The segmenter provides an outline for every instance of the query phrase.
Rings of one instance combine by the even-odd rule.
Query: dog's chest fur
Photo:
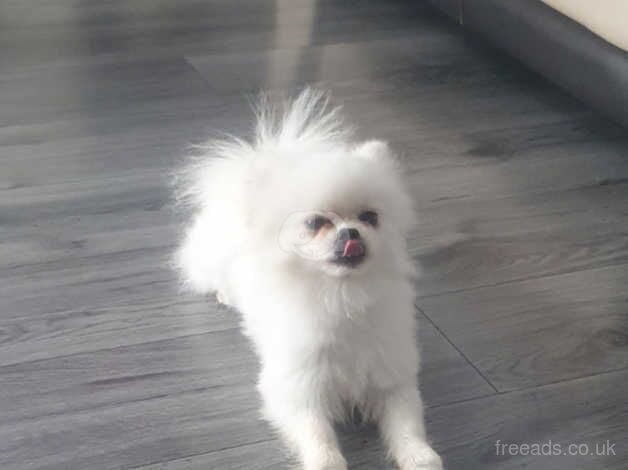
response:
[[[290,291],[282,291],[279,285],[270,284],[265,296],[257,299],[251,299],[241,306],[246,334],[253,340],[262,363],[262,372],[274,376],[279,384],[282,376],[290,376],[291,382],[298,375],[304,384],[309,384],[325,391],[328,408],[339,411],[347,403],[367,408],[370,394],[398,383],[401,378],[418,372],[418,359],[414,345],[414,314],[412,308],[412,292],[405,283],[393,283],[383,286],[370,286],[363,283],[331,283],[327,285],[302,285],[296,290],[293,283]]]

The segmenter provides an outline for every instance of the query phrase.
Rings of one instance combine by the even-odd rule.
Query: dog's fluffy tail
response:
[[[200,293],[219,291],[231,259],[245,232],[245,221],[242,217],[248,209],[246,198],[246,174],[248,170],[244,154],[248,149],[244,143],[222,141],[212,143],[204,147],[204,152],[177,175],[178,195],[179,201],[192,207],[194,213],[192,222],[185,234],[174,260],[184,283],[184,287]]]

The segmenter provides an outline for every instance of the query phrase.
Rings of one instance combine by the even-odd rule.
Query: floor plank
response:
[[[60,67],[54,66],[43,68],[35,73],[30,70],[0,76],[0,123],[5,126],[47,122],[51,117],[73,117],[80,114],[92,114],[106,112],[110,109],[124,105],[140,106],[153,99],[198,94],[206,90],[206,82],[183,60],[177,57],[149,60],[99,62]]]
[[[420,225],[411,244],[422,268],[422,276],[418,283],[420,295],[425,296],[466,289],[619,264],[627,263],[628,234],[624,226],[628,208],[625,183],[606,181],[588,186],[575,187],[571,189],[510,196],[487,201],[461,197],[441,200],[428,204],[420,212]]]
[[[185,53],[228,52],[271,49],[287,44],[301,46],[350,40],[357,41],[377,37],[390,37],[420,28],[437,32],[434,22],[441,27],[449,27],[445,20],[422,3],[410,4],[406,2],[373,2],[356,8],[352,1],[321,0],[316,2],[305,0],[278,3],[272,0],[253,1],[239,0],[229,2],[190,0],[169,4],[156,3],[149,0],[114,1],[104,4],[97,2],[72,3],[65,0],[56,0],[34,10],[31,2],[8,0],[3,3],[0,18],[3,33],[0,37],[0,47],[5,51],[0,62],[0,70],[41,64],[74,62],[97,56],[125,54],[142,57],[154,55],[181,55]]]
[[[628,318],[626,314],[628,295],[625,288],[628,281],[628,263],[523,281],[507,282],[498,285],[421,298],[419,302],[420,308],[465,355],[500,391],[554,382],[628,367]]]

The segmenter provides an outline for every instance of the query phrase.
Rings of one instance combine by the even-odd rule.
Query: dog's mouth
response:
[[[334,251],[334,256],[331,261],[332,263],[343,266],[353,268],[361,264],[366,259],[366,248],[360,239],[349,239],[341,246]]]

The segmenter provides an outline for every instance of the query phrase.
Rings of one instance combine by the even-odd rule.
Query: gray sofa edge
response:
[[[430,0],[430,2],[467,29],[483,36],[499,48],[503,49],[577,98],[622,124],[628,127],[628,52],[609,43],[575,21],[537,0]]]

